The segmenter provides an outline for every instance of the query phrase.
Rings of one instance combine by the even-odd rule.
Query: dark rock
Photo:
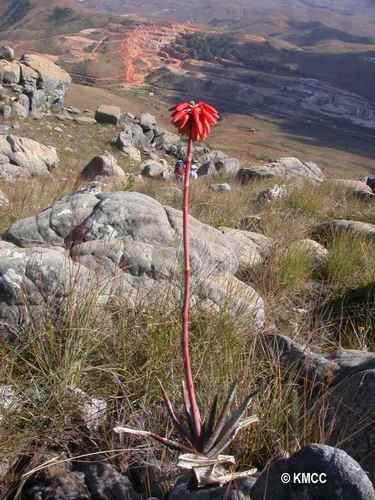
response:
[[[375,494],[373,486],[367,475],[355,460],[342,450],[328,446],[316,444],[309,444],[288,459],[281,459],[270,463],[258,479],[251,491],[251,500],[359,500],[375,500]],[[300,484],[302,473],[315,473],[315,483]],[[291,479],[283,484],[282,477]]]
[[[127,475],[137,491],[146,496],[151,495],[160,499],[165,497],[165,493],[170,487],[171,468],[175,475],[175,470],[171,464],[166,466],[169,469],[167,473],[163,468],[162,464],[156,460],[153,456],[147,457],[147,463],[131,463],[128,468]]]
[[[363,181],[367,184],[365,185],[369,186],[373,193],[375,193],[375,177],[372,176],[368,176],[363,179]]]
[[[27,481],[23,489],[22,496],[23,500],[46,500],[50,499],[57,500],[140,500],[144,498],[135,491],[127,476],[121,474],[114,469],[110,464],[97,462],[80,462],[72,461],[49,467],[32,479]]]
[[[116,106],[106,105],[100,105],[95,114],[95,119],[98,123],[105,124],[119,125],[121,119],[122,113],[120,107]]]
[[[176,484],[174,488],[168,496],[168,500],[252,500],[250,493],[254,483],[254,481],[250,479],[237,480],[222,487],[217,487],[197,489],[186,479],[180,479]],[[274,497],[273,500],[279,500]]]

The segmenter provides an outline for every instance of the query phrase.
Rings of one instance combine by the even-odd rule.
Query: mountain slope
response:
[[[8,32],[12,30],[26,30],[31,32],[36,31],[36,36],[42,32],[61,32],[68,31],[72,32],[79,29],[105,23],[109,19],[108,15],[94,13],[80,8],[74,0],[5,0],[0,3],[0,32]],[[28,38],[33,38],[31,33]]]
[[[353,29],[370,33],[372,29],[371,22],[366,18],[375,16],[375,0],[261,0],[233,0],[229,3],[224,0],[192,0],[188,2],[181,0],[152,0],[152,10],[148,0],[75,0],[76,4],[93,9],[126,14],[138,14],[161,18],[162,20],[185,21],[191,21],[201,23],[216,23],[221,21],[227,25],[233,22],[247,23],[252,25],[264,22],[264,26],[282,26],[286,20],[300,20],[311,21],[315,20],[327,22],[336,27],[353,24]],[[350,15],[351,20],[346,19]]]

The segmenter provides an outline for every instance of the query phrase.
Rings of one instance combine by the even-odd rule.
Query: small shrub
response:
[[[365,240],[358,236],[349,234],[335,237],[328,248],[329,252],[325,273],[325,277],[332,288],[335,294],[340,294],[347,290],[367,285],[375,281],[375,262],[373,258],[375,245],[371,242]]]
[[[312,257],[302,250],[300,251],[288,251],[282,256],[280,264],[279,277],[281,286],[288,289],[301,289],[307,281],[313,277],[314,266]]]

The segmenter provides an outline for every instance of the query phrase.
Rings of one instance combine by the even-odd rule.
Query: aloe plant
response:
[[[133,434],[153,439],[172,449],[178,450],[183,453],[179,458],[179,466],[194,470],[199,487],[209,484],[222,484],[235,476],[226,474],[226,465],[235,463],[233,457],[220,455],[229,445],[240,430],[258,421],[256,416],[244,418],[246,412],[256,393],[249,394],[239,406],[233,410],[232,406],[235,396],[238,383],[234,383],[231,387],[221,410],[218,409],[218,395],[214,399],[206,419],[202,420],[197,401],[192,372],[189,348],[189,326],[191,282],[189,225],[189,201],[190,173],[192,162],[194,141],[204,140],[209,136],[212,126],[216,124],[219,118],[217,110],[203,101],[196,102],[192,101],[179,104],[172,108],[172,122],[180,132],[188,137],[187,155],[184,172],[183,221],[184,271],[184,295],[182,315],[182,330],[181,343],[184,373],[183,389],[184,406],[183,410],[184,418],[178,415],[163,387],[161,389],[165,405],[179,437],[178,441],[171,440],[151,432],[133,429],[126,427],[116,427],[114,432]],[[246,475],[254,471],[248,471]]]

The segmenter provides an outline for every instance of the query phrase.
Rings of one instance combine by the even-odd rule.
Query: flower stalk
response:
[[[199,440],[201,436],[201,420],[199,408],[197,402],[192,372],[189,345],[189,330],[190,308],[191,280],[190,247],[189,218],[190,179],[193,151],[193,135],[191,129],[188,141],[187,156],[184,172],[183,209],[183,237],[184,259],[184,298],[182,316],[182,349],[185,384],[188,401],[185,401],[185,406],[190,406],[195,439]]]
[[[150,438],[172,449],[178,449],[180,453],[178,465],[182,468],[193,470],[198,487],[222,484],[238,478],[253,474],[254,470],[237,474],[227,473],[228,466],[235,463],[234,457],[221,454],[229,445],[241,429],[256,423],[258,419],[255,415],[244,418],[249,406],[253,400],[256,392],[249,394],[236,409],[232,410],[238,384],[235,382],[231,387],[220,412],[218,408],[219,397],[215,396],[207,416],[202,421],[197,401],[192,370],[189,343],[189,332],[191,289],[191,266],[189,221],[190,175],[192,163],[194,141],[201,141],[207,139],[213,125],[217,123],[219,115],[216,109],[206,103],[190,101],[179,104],[172,108],[172,123],[178,128],[179,132],[188,138],[184,173],[183,208],[184,285],[184,291],[182,313],[182,330],[181,341],[184,377],[183,382],[184,410],[185,418],[177,414],[163,387],[161,386],[165,406],[177,432],[179,440],[174,441],[150,432],[124,427],[115,427],[114,432],[131,434]]]

